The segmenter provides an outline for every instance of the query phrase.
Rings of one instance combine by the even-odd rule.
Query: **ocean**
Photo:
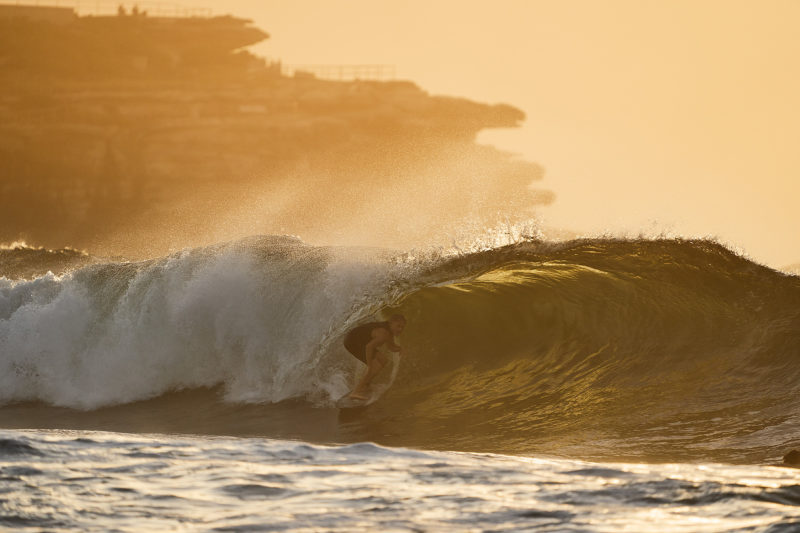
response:
[[[783,455],[800,447],[800,277],[761,266],[718,243],[706,240],[585,238],[561,243],[527,238],[510,244],[441,249],[405,250],[312,245],[288,236],[258,236],[141,261],[111,260],[68,249],[48,250],[20,244],[0,248],[0,525],[9,530],[62,531],[800,531],[800,470],[782,465]],[[370,406],[337,410],[334,402],[352,388],[364,366],[344,350],[341,339],[353,326],[401,312],[409,321],[398,341],[404,350],[378,378]]]

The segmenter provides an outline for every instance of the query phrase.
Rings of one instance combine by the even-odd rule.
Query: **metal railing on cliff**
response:
[[[60,23],[70,23],[76,16],[114,16],[166,18],[209,18],[215,15],[213,9],[181,6],[183,5],[154,1],[149,1],[87,0],[0,0],[0,17],[20,16]],[[379,64],[285,64],[279,60],[264,58],[275,70],[288,77],[312,77],[320,79],[336,81],[392,81],[396,79],[395,65]]]
[[[284,75],[289,76],[301,77],[303,75],[311,75],[316,78],[339,81],[361,80],[370,81],[390,81],[395,79],[396,74],[394,65],[367,64],[363,65],[354,65],[282,65],[281,71]]]

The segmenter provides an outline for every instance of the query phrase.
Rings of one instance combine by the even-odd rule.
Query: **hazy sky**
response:
[[[800,137],[800,1],[794,0],[491,0],[230,0],[209,5],[218,11],[250,17],[272,37],[253,51],[292,64],[349,64],[374,63],[395,65],[399,78],[412,80],[431,93],[464,96],[483,102],[507,102],[524,110],[529,117],[522,129],[485,134],[479,139],[515,151],[547,168],[542,186],[556,192],[556,202],[542,211],[548,224],[581,232],[669,232],[688,236],[713,235],[744,250],[750,257],[776,267],[800,261],[800,150],[796,144]]]

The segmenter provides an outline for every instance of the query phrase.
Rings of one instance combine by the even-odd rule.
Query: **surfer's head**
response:
[[[389,327],[390,331],[395,335],[399,335],[403,330],[406,324],[406,320],[404,316],[400,314],[394,314],[388,319]]]

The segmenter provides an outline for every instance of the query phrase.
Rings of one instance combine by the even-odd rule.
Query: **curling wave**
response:
[[[800,279],[755,264],[712,242],[675,240],[637,241],[586,240],[555,246],[524,244],[453,261],[451,266],[480,265],[473,275],[450,284],[425,287],[411,294],[396,308],[409,317],[409,366],[383,400],[387,411],[397,411],[415,421],[415,430],[440,447],[456,449],[549,450],[567,454],[574,444],[583,456],[659,458],[664,460],[710,456],[732,460],[763,458],[797,443],[800,368]]]
[[[232,405],[259,404],[260,416],[276,417],[276,409],[292,400],[291,430],[303,436],[303,419],[313,420],[313,433],[320,434],[319,416],[337,417],[329,405],[352,385],[360,365],[339,346],[342,335],[355,324],[383,313],[403,312],[409,319],[396,383],[372,406],[356,413],[340,413],[322,440],[374,440],[388,444],[519,453],[544,452],[600,458],[707,459],[760,462],[798,444],[800,378],[800,279],[757,265],[709,241],[588,239],[564,243],[528,242],[457,256],[411,260],[410,254],[311,246],[287,237],[262,237],[178,253],[152,262],[95,264],[58,276],[50,274],[31,280],[0,280],[0,400],[8,406],[26,401],[85,410],[173,395],[176,391],[213,388],[225,399],[205,414],[230,420]]]

